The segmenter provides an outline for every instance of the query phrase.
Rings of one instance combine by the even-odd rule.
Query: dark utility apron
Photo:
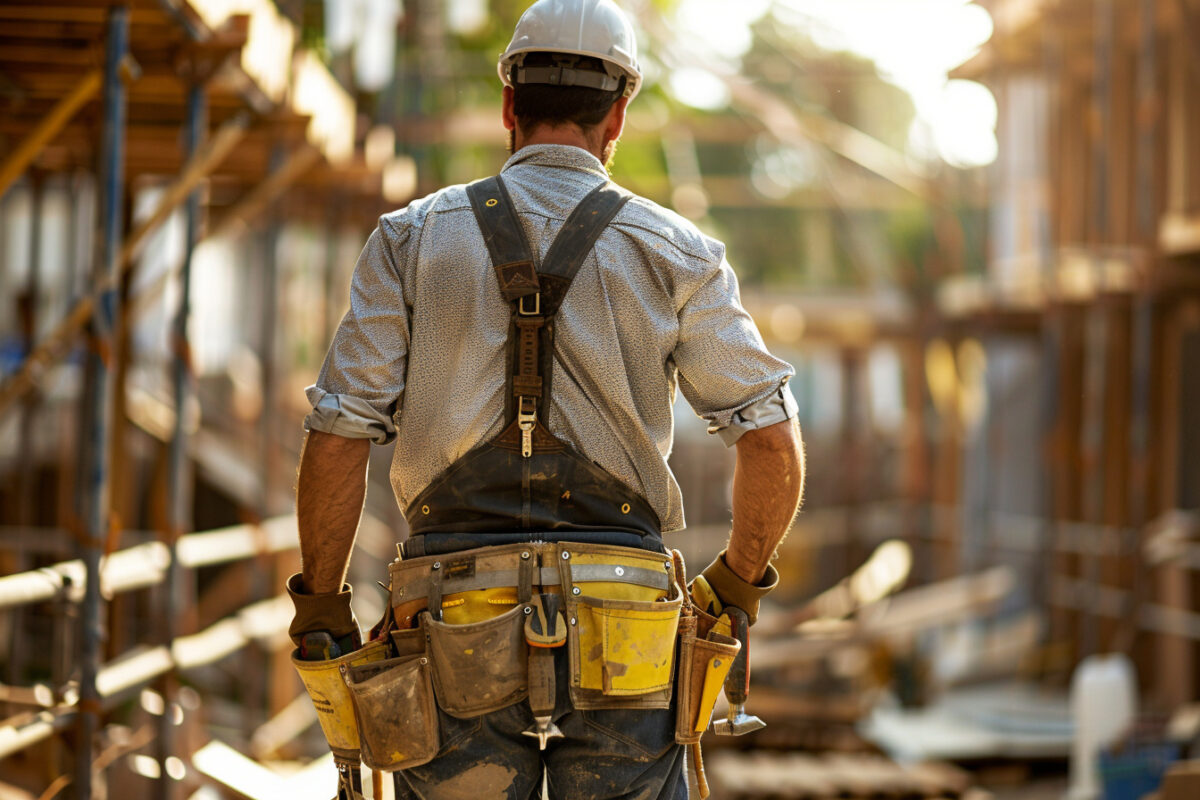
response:
[[[576,273],[606,226],[631,195],[608,182],[590,192],[568,218],[540,266],[536,263],[503,181],[497,176],[470,184],[466,190],[490,253],[502,296],[513,305],[508,340],[505,427],[497,436],[454,462],[410,504],[405,513],[413,535],[404,544],[404,558],[521,541],[575,541],[663,550],[658,517],[643,496],[587,458],[547,428],[553,367],[555,316]]]

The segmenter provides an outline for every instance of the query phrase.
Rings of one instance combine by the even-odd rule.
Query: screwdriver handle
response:
[[[727,606],[721,612],[729,618],[731,629],[730,635],[741,643],[741,647],[735,658],[725,681],[724,688],[727,699],[733,705],[745,705],[749,691],[750,668],[748,656],[749,650],[749,622],[746,613],[737,607]]]

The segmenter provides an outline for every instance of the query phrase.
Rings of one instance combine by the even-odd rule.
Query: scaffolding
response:
[[[8,658],[0,685],[0,755],[7,773],[44,781],[46,796],[102,797],[113,791],[105,772],[116,760],[149,747],[155,797],[174,797],[203,781],[236,779],[183,767],[203,743],[183,717],[198,714],[197,694],[188,685],[238,652],[244,734],[272,752],[311,726],[287,657],[290,603],[276,592],[299,559],[287,479],[300,435],[296,407],[279,392],[287,377],[275,365],[281,346],[280,230],[285,221],[314,221],[330,240],[316,269],[332,273],[343,255],[338,236],[351,219],[371,221],[384,209],[381,168],[365,164],[353,103],[321,63],[300,45],[298,29],[270,3],[54,1],[0,7],[0,74],[4,77],[0,148],[0,199],[27,203],[31,222],[24,270],[5,265],[8,281],[24,273],[19,323],[20,356],[0,384],[0,412],[12,447],[0,515],[5,543],[0,591]],[[197,417],[198,393],[211,390],[197,376],[192,308],[198,247],[216,241],[245,250],[257,268],[257,290],[244,309],[253,316],[258,379],[233,387],[257,403],[259,414],[223,426]],[[50,200],[66,203],[66,243],[54,252],[68,263],[51,265],[63,281],[46,280],[45,209]],[[145,359],[135,340],[148,312],[159,314],[162,358]],[[231,517],[246,523],[194,532],[196,521]],[[52,652],[29,652],[29,641],[53,641]],[[157,257],[179,242],[177,258]],[[325,202],[331,194],[341,201],[332,212]],[[50,629],[30,638],[31,625]],[[151,255],[161,263],[145,275]],[[138,696],[144,713],[129,709]]]

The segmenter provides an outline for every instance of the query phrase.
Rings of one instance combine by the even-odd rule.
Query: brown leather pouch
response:
[[[450,715],[461,718],[470,718],[501,709],[523,700],[528,694],[528,646],[524,635],[525,604],[520,604],[494,619],[463,625],[452,625],[432,620],[426,612],[421,615],[433,666],[433,678],[440,707]]]
[[[425,631],[421,626],[402,630],[390,630],[389,636],[395,658],[421,654],[425,653],[426,648]]]
[[[707,638],[697,638],[697,624],[702,622],[699,618],[689,615],[680,620],[679,668],[677,679],[677,698],[676,741],[681,744],[697,744],[710,723],[712,712],[732,663],[741,646],[736,639],[709,631]]]
[[[440,747],[439,725],[433,689],[429,659],[424,654],[390,659],[352,667],[343,667],[343,677],[349,690],[359,733],[362,762],[372,769],[390,771],[418,766],[433,759]]]

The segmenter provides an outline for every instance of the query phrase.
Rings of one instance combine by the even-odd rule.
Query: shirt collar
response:
[[[522,164],[541,166],[563,167],[595,173],[607,179],[608,173],[599,159],[591,153],[581,148],[568,145],[546,144],[524,146],[509,158],[501,171],[506,171],[510,168]]]

